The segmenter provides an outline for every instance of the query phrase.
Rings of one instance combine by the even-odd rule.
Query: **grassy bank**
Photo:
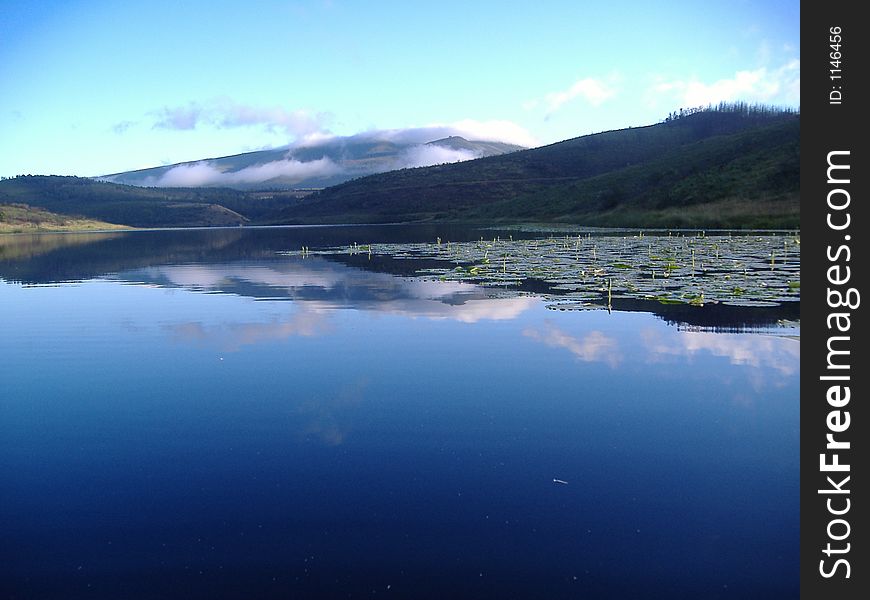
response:
[[[0,233],[24,233],[47,232],[84,231],[98,231],[132,229],[130,227],[89,219],[57,214],[23,204],[0,204]]]

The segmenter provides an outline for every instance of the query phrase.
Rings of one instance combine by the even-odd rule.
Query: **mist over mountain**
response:
[[[496,141],[466,139],[447,126],[399,130],[373,131],[350,136],[313,139],[287,147],[252,152],[107,175],[97,178],[104,181],[146,187],[226,187],[243,190],[324,188],[356,178],[399,169],[459,162],[521,150],[522,146]]]
[[[473,154],[509,150],[507,143],[471,141],[456,135],[421,143],[420,132],[401,131],[323,140],[282,150],[271,150],[118,175],[140,178],[138,186],[75,177],[23,176],[0,181],[0,204],[27,205],[55,213],[138,227],[406,222],[415,221],[468,221],[492,223],[564,222],[590,226],[668,227],[793,228],[800,223],[800,115],[793,111],[736,104],[674,114],[657,124],[578,137],[542,147],[465,160]],[[324,184],[332,177],[366,173],[366,168],[384,171],[315,191],[299,189],[302,181]],[[296,181],[280,189],[278,181]],[[321,170],[316,177],[304,169]]]

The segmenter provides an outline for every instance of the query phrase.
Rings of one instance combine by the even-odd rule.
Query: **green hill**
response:
[[[377,222],[415,220],[475,220],[505,222],[570,222],[589,226],[796,227],[799,221],[799,116],[788,112],[739,106],[697,112],[654,125],[584,136],[544,147],[460,163],[395,171],[354,180],[321,191],[280,212],[279,222]]]
[[[297,201],[290,193],[253,194],[224,188],[145,188],[102,182],[87,178],[64,176],[20,176],[0,181],[0,204],[26,204],[62,215],[82,217],[137,227],[228,226],[245,224],[266,217],[273,218],[277,210]]]

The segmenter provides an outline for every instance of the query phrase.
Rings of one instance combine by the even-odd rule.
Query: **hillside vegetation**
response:
[[[92,179],[67,176],[21,176],[0,182],[0,203],[23,203],[56,213],[95,219],[137,227],[230,226],[246,224],[265,216],[273,217],[277,209],[296,201],[295,197],[286,197],[279,194],[253,194],[224,188],[143,188],[97,181]]]
[[[456,220],[571,222],[589,226],[796,227],[799,221],[799,116],[788,112],[749,108],[741,105],[697,112],[648,127],[633,128],[580,137],[544,147],[462,163],[396,171],[355,180],[323,190],[281,213],[281,222]]]

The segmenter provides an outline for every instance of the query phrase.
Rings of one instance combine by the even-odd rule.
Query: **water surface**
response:
[[[7,598],[291,598],[391,596],[405,598],[794,598],[798,589],[799,345],[796,328],[780,326],[797,318],[797,304],[751,307],[677,307],[656,303],[616,303],[608,310],[559,310],[551,295],[412,276],[432,263],[295,253],[302,247],[325,248],[342,244],[478,240],[479,231],[354,227],[91,234],[84,236],[7,236],[0,240],[2,396],[0,403],[1,578]]]

